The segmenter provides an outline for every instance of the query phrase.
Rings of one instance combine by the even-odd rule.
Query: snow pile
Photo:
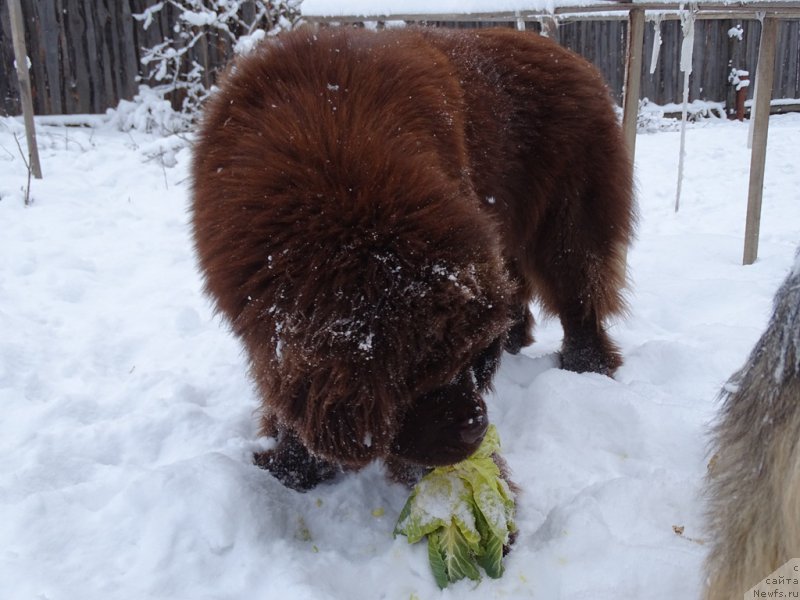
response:
[[[681,128],[682,119],[677,116],[683,113],[683,104],[671,103],[661,105],[651,102],[647,97],[639,101],[639,108],[637,118],[637,131],[650,133],[658,131],[677,131]],[[686,117],[687,123],[703,122],[709,120],[725,120],[725,103],[701,100],[694,100],[686,104]]]
[[[139,91],[131,101],[121,100],[116,108],[107,110],[106,114],[110,123],[121,131],[129,131],[134,129],[141,132],[151,132],[163,135],[185,131],[190,124],[190,120],[187,116],[173,109],[170,101],[165,98],[163,93],[146,85],[139,85]]]
[[[505,356],[488,407],[521,494],[517,498],[518,537],[502,578],[457,582],[440,594],[430,571],[426,549],[391,534],[409,491],[386,482],[379,464],[302,494],[289,491],[249,462],[252,453],[270,442],[256,439],[256,400],[239,346],[215,318],[202,294],[188,230],[189,149],[173,149],[174,168],[146,156],[168,155],[170,144],[138,130],[122,133],[108,126],[81,128],[40,124],[38,132],[44,179],[32,182],[32,207],[22,206],[27,175],[12,135],[25,141],[20,119],[0,119],[0,404],[0,584],[4,598],[266,599],[482,598],[543,599],[696,598],[702,581],[703,521],[699,491],[706,468],[705,433],[719,388],[744,361],[769,319],[772,295],[794,263],[800,216],[800,165],[795,161],[800,114],[771,118],[759,259],[753,266],[741,267],[748,164],[747,124],[712,120],[687,130],[684,194],[679,215],[672,210],[679,135],[662,131],[636,140],[641,219],[638,240],[629,255],[631,317],[610,328],[627,360],[615,379],[554,369],[561,332],[556,320],[539,323],[536,344],[517,357]]]

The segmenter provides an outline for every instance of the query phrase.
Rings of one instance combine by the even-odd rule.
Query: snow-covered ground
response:
[[[423,546],[392,538],[392,527],[408,491],[385,481],[379,465],[303,494],[289,491],[249,462],[256,445],[255,398],[240,350],[202,295],[187,226],[189,153],[141,132],[39,125],[44,180],[32,182],[32,206],[23,206],[26,172],[11,133],[24,137],[20,119],[0,119],[0,595],[10,599],[355,599],[500,598],[585,599],[697,598],[704,554],[701,485],[707,463],[705,430],[715,411],[716,390],[743,361],[768,320],[772,295],[791,265],[800,235],[800,165],[796,159],[800,114],[771,119],[759,261],[750,267],[741,266],[749,151],[746,124],[711,120],[688,130],[686,175],[680,214],[673,213],[679,134],[669,131],[637,137],[637,171],[641,217],[637,241],[629,256],[631,316],[611,328],[627,359],[615,379],[554,369],[561,328],[554,319],[538,325],[538,342],[519,357],[506,356],[488,405],[522,494],[518,497],[519,536],[502,579],[458,583],[441,593],[435,585]]]

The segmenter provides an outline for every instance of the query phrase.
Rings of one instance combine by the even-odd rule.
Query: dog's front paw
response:
[[[267,470],[286,487],[302,492],[308,491],[320,483],[332,479],[339,470],[335,465],[311,455],[305,447],[293,434],[283,432],[276,448],[254,455],[254,463],[258,466]]]

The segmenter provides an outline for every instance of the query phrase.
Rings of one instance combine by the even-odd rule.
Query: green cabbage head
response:
[[[445,588],[449,583],[465,578],[480,580],[479,565],[491,578],[499,578],[503,573],[503,548],[509,543],[510,535],[516,530],[513,520],[515,506],[513,494],[492,457],[500,452],[499,437],[494,426],[490,425],[482,444],[471,457],[454,465],[436,468],[422,478],[413,490],[398,518],[394,533],[405,535],[410,543],[416,543],[427,535],[429,559],[435,579],[440,588]]]

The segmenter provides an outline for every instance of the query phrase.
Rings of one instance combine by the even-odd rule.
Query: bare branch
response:
[[[30,158],[30,153],[26,159],[26,157],[24,152],[22,148],[16,133],[12,133],[21,156],[24,164],[27,170],[27,184],[25,192],[24,202],[25,206],[29,206],[31,204],[30,195],[30,190],[32,171],[31,163]]]

